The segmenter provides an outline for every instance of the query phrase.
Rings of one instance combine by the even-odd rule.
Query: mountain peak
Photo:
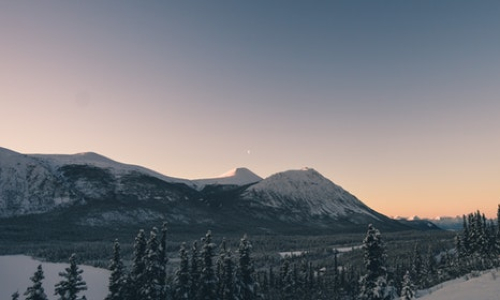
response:
[[[246,185],[258,182],[262,180],[262,178],[254,173],[248,169],[243,167],[232,169],[220,175],[215,178],[203,179],[195,180],[196,184],[197,184],[199,189],[203,189],[206,185]]]
[[[239,167],[230,170],[218,176],[217,178],[239,177],[255,177],[252,179],[257,179],[257,181],[259,181],[263,179],[257,175],[247,168],[243,167]]]
[[[290,170],[278,173],[271,176],[250,187],[244,195],[247,199],[258,198],[262,199],[262,204],[266,206],[274,208],[293,207],[295,208],[300,207],[302,212],[307,211],[313,215],[335,215],[333,216],[345,215],[354,212],[373,216],[364,204],[355,197],[328,179],[312,168],[303,168],[298,170]]]

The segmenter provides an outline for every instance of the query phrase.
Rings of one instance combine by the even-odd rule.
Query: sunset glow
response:
[[[304,1],[215,1],[194,3],[154,1],[69,1],[4,2],[0,4],[0,31],[2,36],[0,82],[0,146],[17,152],[67,154],[92,151],[121,162],[144,166],[168,176],[191,179],[210,178],[236,167],[246,167],[263,178],[284,170],[311,167],[355,195],[367,205],[387,215],[432,217],[461,215],[478,209],[495,218],[500,196],[500,24],[500,2],[424,1],[321,1],[312,3]]]

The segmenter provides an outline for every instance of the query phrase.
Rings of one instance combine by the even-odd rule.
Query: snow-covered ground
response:
[[[354,250],[361,249],[363,245],[355,245],[357,246],[338,247],[340,248],[334,247],[332,247],[332,251],[337,251],[338,254],[346,253]],[[304,255],[308,253],[308,251],[303,250],[305,251],[294,251],[282,252],[278,252],[281,257],[281,258],[290,257],[296,257]]]
[[[0,256],[0,299],[11,299],[11,295],[17,291],[22,295],[27,287],[31,285],[30,277],[34,274],[38,265],[41,264],[44,271],[45,278],[43,282],[43,286],[48,299],[53,300],[58,298],[54,294],[54,285],[61,280],[58,274],[63,271],[69,265],[62,263],[48,263],[35,260],[27,256],[17,255],[13,256]],[[500,270],[490,270],[479,273],[475,276],[467,275],[457,279],[440,284],[428,290],[419,291],[417,295],[419,300],[500,300]],[[83,293],[90,300],[101,300],[105,298],[108,292],[107,288],[109,276],[109,271],[102,269],[81,265],[80,268],[84,270],[82,275],[88,286],[88,290]]]
[[[500,300],[500,270],[490,270],[478,274],[477,277],[471,276],[470,274],[457,279],[440,284],[426,291],[419,291],[418,295],[422,295],[417,299],[422,300]]]
[[[21,296],[20,299],[24,299],[23,294],[28,286],[32,286],[29,278],[32,277],[39,264],[42,264],[45,278],[43,281],[43,286],[48,299],[58,299],[54,294],[54,287],[61,279],[58,274],[63,271],[69,264],[59,263],[49,263],[37,261],[27,256],[17,255],[13,256],[0,256],[0,299],[4,300],[11,299],[11,295],[18,290]],[[84,272],[82,273],[83,279],[87,284],[88,290],[82,293],[89,300],[102,300],[106,297],[108,290],[109,271],[102,269],[81,265],[80,267]]]

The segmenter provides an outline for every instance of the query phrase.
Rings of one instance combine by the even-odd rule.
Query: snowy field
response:
[[[70,264],[56,263],[48,263],[37,261],[27,256],[18,255],[14,256],[0,256],[0,299],[3,300],[11,299],[11,295],[18,290],[21,296],[20,299],[24,299],[23,295],[27,287],[31,285],[30,277],[32,277],[39,264],[42,264],[45,277],[43,281],[43,286],[48,299],[58,299],[54,294],[54,287],[61,279],[58,274],[64,270]],[[107,294],[107,288],[109,276],[109,271],[92,267],[80,265],[79,267],[85,272],[82,273],[83,279],[87,284],[88,290],[81,294],[86,296],[88,300],[103,300]]]
[[[471,275],[464,276],[460,278],[440,284],[426,291],[420,291],[419,295],[423,293],[426,294],[418,298],[420,300],[500,300],[500,274],[499,270],[490,270],[478,274],[477,277],[471,277]]]

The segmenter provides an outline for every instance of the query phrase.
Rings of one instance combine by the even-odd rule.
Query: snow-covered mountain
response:
[[[208,224],[213,228],[257,228],[266,232],[273,232],[301,230],[365,230],[367,223],[373,223],[383,229],[405,229],[405,226],[372,210],[355,197],[314,170],[308,169],[286,171],[263,179],[246,168],[237,168],[212,179],[189,180],[169,177],[139,166],[120,163],[95,153],[89,152],[71,155],[60,155],[22,154],[0,147],[0,218],[16,216],[57,213],[58,217],[70,218],[75,224],[94,226],[106,226],[110,224],[129,224],[149,222],[167,221],[173,226],[199,225]]]
[[[64,154],[55,155],[41,154],[31,154],[27,156],[37,159],[37,160],[54,171],[65,165],[88,165],[108,170],[116,176],[123,176],[132,173],[142,173],[152,177],[156,177],[167,182],[178,183],[182,183],[188,185],[193,185],[189,180],[170,177],[161,174],[152,170],[139,166],[117,162],[99,154],[92,152],[84,152],[70,155]]]
[[[304,168],[300,170],[291,170],[275,174],[264,180],[252,186],[243,193],[243,198],[249,200],[259,198],[260,205],[272,208],[285,208],[298,213],[305,213],[315,216],[327,215],[330,216],[340,216],[352,213],[362,213],[377,219],[362,202],[352,195],[320,174],[315,170],[311,168]]]
[[[246,168],[236,168],[222,174],[215,178],[192,180],[200,191],[205,187],[209,185],[234,185],[241,186],[250,184],[258,182],[262,180],[262,178]]]
[[[312,168],[305,168],[298,170],[291,170],[275,174],[246,189],[242,194],[242,202],[246,202],[251,207],[259,211],[258,218],[276,218],[285,222],[309,222],[321,227],[328,226],[342,228],[365,227],[368,223],[379,224],[381,228],[400,225],[395,222],[371,209],[354,196],[322,175]]]
[[[179,179],[165,176],[143,167],[119,163],[98,154],[89,152],[71,155],[60,155],[22,154],[0,147],[0,217],[21,215],[47,212],[56,208],[86,203],[91,200],[99,200],[104,201],[113,198],[126,198],[147,199],[151,197],[162,197],[167,200],[174,196],[171,190],[163,190],[153,189],[150,182],[148,190],[141,187],[146,185],[145,180],[157,180],[164,184],[194,186],[189,180]]]

